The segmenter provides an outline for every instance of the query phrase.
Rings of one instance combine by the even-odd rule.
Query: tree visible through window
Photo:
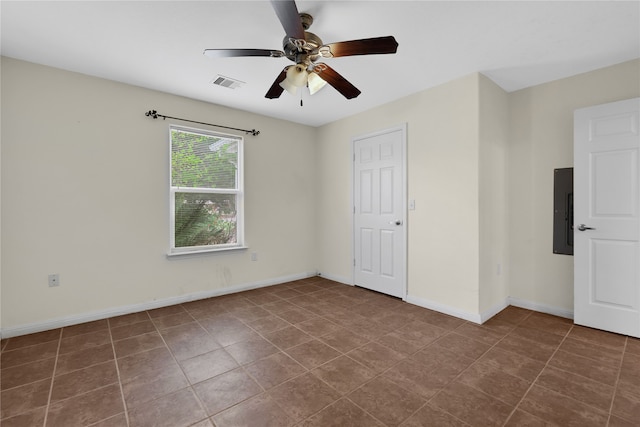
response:
[[[237,247],[242,245],[242,138],[186,128],[170,127],[171,149],[171,218],[172,222],[171,239],[171,253],[180,253]]]

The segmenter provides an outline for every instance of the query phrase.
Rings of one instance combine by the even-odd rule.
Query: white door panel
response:
[[[354,204],[354,284],[401,298],[406,296],[405,272],[406,268],[406,240],[405,225],[404,150],[406,145],[405,128],[396,128],[353,140],[354,164],[353,174],[354,178],[353,196]]]
[[[623,334],[640,337],[640,181],[639,167],[640,137],[640,98],[576,110],[574,118],[574,220],[576,230],[574,234],[574,315],[576,323]]]

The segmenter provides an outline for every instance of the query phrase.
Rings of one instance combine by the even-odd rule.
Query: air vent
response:
[[[219,75],[211,81],[212,84],[222,86],[227,88],[234,89],[238,88],[245,84],[245,82],[244,82],[227,77]]]

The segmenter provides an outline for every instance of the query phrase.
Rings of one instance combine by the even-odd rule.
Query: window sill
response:
[[[244,250],[250,249],[246,246],[232,246],[234,247],[215,248],[190,251],[178,252],[171,253],[171,252],[167,253],[167,257],[179,257],[193,255],[199,255],[213,253],[223,253],[231,251]]]

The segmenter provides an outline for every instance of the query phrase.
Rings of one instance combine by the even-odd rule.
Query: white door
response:
[[[640,98],[576,110],[574,116],[574,321],[578,324],[636,337],[640,337],[640,218],[640,180],[639,167],[640,133]]]
[[[354,165],[353,169],[354,229],[354,284],[376,291],[402,298],[406,298],[406,247],[405,202],[406,197],[404,168],[406,141],[406,127],[400,127],[353,139]]]

